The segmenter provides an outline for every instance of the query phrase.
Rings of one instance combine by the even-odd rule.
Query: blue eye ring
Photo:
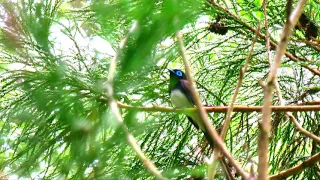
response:
[[[176,75],[177,75],[181,77],[182,76],[182,72],[180,71],[176,71]]]

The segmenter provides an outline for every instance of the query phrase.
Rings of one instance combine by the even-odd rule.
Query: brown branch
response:
[[[296,127],[297,130],[308,137],[312,138],[315,141],[319,143],[320,143],[320,138],[312,133],[308,131],[301,126],[297,120],[292,114],[291,112],[287,112],[286,115],[289,116],[289,117]]]
[[[275,59],[271,66],[266,85],[264,89],[264,103],[262,113],[262,120],[259,133],[258,148],[258,156],[259,160],[258,167],[258,179],[264,180],[268,178],[268,155],[269,135],[271,127],[270,123],[271,117],[271,102],[273,94],[273,86],[276,79],[278,67],[280,67],[282,58],[285,53],[289,40],[293,30],[292,30],[296,23],[297,23],[298,19],[302,12],[304,5],[308,0],[301,0],[298,4],[295,10],[290,17],[288,16],[286,23],[284,26],[278,46],[276,50]],[[293,2],[289,0],[287,4],[287,9],[289,13]]]
[[[297,130],[301,133],[319,143],[320,143],[320,138],[316,135],[308,131],[301,126],[297,120],[293,115],[292,112],[286,112],[286,114],[294,124]],[[282,96],[280,89],[279,84],[277,80],[275,80],[274,83],[277,95],[281,106],[283,106],[285,105],[285,101]],[[317,89],[312,90],[315,91],[317,91]]]
[[[234,104],[236,100],[237,96],[237,95],[242,84],[243,79],[246,72],[248,68],[249,62],[250,58],[251,59],[254,46],[258,38],[258,33],[256,33],[255,37],[254,38],[252,43],[251,48],[246,59],[245,64],[243,69],[240,69],[240,76],[237,83],[236,88],[231,101],[230,104],[229,108],[227,112],[226,119],[221,132],[221,136],[222,140],[224,140],[230,123],[231,117],[232,112],[234,108]],[[259,32],[260,27],[260,23],[258,26],[258,32]]]
[[[318,153],[312,156],[308,159],[300,164],[287,170],[283,171],[278,174],[270,176],[269,177],[270,180],[285,179],[288,177],[301,172],[302,171],[307,168],[310,167],[314,166],[319,160],[320,162],[320,153]]]
[[[267,179],[268,171],[268,158],[267,160],[268,152],[268,148],[269,142],[268,138],[271,128],[271,121],[270,123],[272,107],[270,102],[272,98],[272,84],[269,84],[267,88],[264,88],[265,97],[264,103],[264,107],[262,120],[264,123],[262,127],[268,128],[264,133],[260,128],[259,135],[258,149],[259,159],[258,174],[258,178],[263,178]],[[267,9],[267,0],[264,0],[263,3],[264,18],[266,35],[265,34],[266,46],[267,58],[270,68],[270,70],[272,66],[270,48],[270,38],[268,30]],[[261,142],[262,144],[259,143],[261,139],[265,139],[265,142]],[[266,147],[266,150],[261,149]],[[290,14],[287,14],[287,19],[289,15]],[[274,81],[278,82],[276,80],[276,79]],[[262,164],[261,168],[260,164]],[[268,100],[266,99],[269,98]]]
[[[240,69],[240,75],[237,83],[236,88],[231,101],[230,104],[229,108],[227,112],[226,119],[222,128],[221,134],[220,135],[222,140],[224,141],[231,119],[231,116],[234,108],[234,104],[236,100],[240,87],[241,87],[244,76],[248,68],[249,62],[250,58],[251,59],[254,46],[258,38],[258,34],[256,34],[254,38],[252,43],[251,48],[246,59],[244,67]],[[208,178],[209,180],[213,180],[215,175],[216,170],[216,166],[217,162],[221,155],[220,151],[216,148],[212,159],[214,160],[208,165],[212,167],[209,167],[210,171],[208,173]],[[258,26],[258,31],[260,28],[260,23]],[[221,164],[223,164],[222,161]]]
[[[199,113],[202,121],[204,125],[205,130],[214,141],[215,145],[217,145],[221,151],[229,161],[235,168],[240,175],[245,179],[249,176],[248,175],[241,167],[236,160],[235,160],[227,149],[223,141],[208,119],[206,110],[205,110],[199,97],[199,95],[196,89],[195,82],[192,76],[191,75],[191,70],[188,60],[189,62],[189,57],[188,57],[185,49],[180,31],[177,31],[176,34],[178,41],[180,52],[185,66],[186,74],[187,77],[191,87],[190,88],[191,93],[194,98],[195,103],[198,108]],[[178,21],[178,19],[175,20]]]
[[[163,177],[160,172],[157,168],[152,162],[152,161],[147,158],[142,151],[136,140],[133,136],[128,130],[127,126],[122,122],[122,117],[117,103],[113,96],[113,82],[116,70],[117,62],[122,50],[126,44],[127,41],[130,34],[135,30],[137,26],[137,22],[135,22],[132,27],[132,28],[129,33],[125,36],[121,42],[116,54],[112,60],[111,61],[108,74],[108,80],[105,86],[106,90],[106,94],[108,98],[109,106],[112,113],[114,114],[115,118],[117,124],[125,134],[127,139],[128,143],[135,152],[139,158],[145,166],[157,179],[165,180],[168,178]]]
[[[129,109],[133,109],[142,111],[151,112],[173,112],[182,113],[185,111],[196,111],[196,108],[177,109],[169,107],[159,106],[142,107],[134,106],[127,105],[120,102],[118,102],[119,109],[120,108]],[[271,106],[271,111],[276,112],[283,112],[290,111],[288,112],[311,111],[320,111],[320,105],[301,105],[295,106],[292,105],[288,106]],[[239,106],[234,106],[233,112],[261,112],[263,107],[264,106],[241,106],[237,105]],[[229,106],[215,106],[213,107],[204,107],[207,113],[214,112],[227,112],[229,108]]]
[[[316,141],[316,142],[320,142],[320,138],[317,136],[308,131],[301,126],[297,120],[292,114],[291,112],[286,112],[286,114],[294,124],[299,132],[300,132],[308,137],[309,137]],[[275,80],[274,83],[277,95],[281,106],[283,106],[285,105],[285,101],[282,96],[280,89],[279,84],[277,80]],[[319,89],[318,87],[314,87],[304,92],[298,99],[302,99],[308,94],[310,94],[315,93],[319,91]],[[266,39],[267,52],[269,52],[268,45],[268,32],[266,28]],[[266,14],[265,10],[266,6],[265,1],[267,0],[264,0],[264,10],[265,16],[266,18]],[[267,53],[268,55],[268,61],[271,66],[271,63],[269,57],[269,53]],[[267,21],[266,23],[266,27],[267,27]],[[266,19],[265,20],[266,22]]]
[[[312,46],[315,50],[320,51],[320,44],[310,41],[306,40],[297,40],[293,39],[291,40],[295,42],[306,43],[304,44]]]
[[[312,133],[308,131],[301,126],[297,120],[293,115],[291,112],[286,112],[286,114],[294,124],[297,130],[301,133],[319,143],[320,143],[320,138]],[[277,80],[275,80],[274,83],[277,95],[281,106],[283,106],[285,105],[285,101],[282,96],[280,89],[279,84]],[[307,94],[310,94],[315,93],[319,91],[319,89],[318,87],[314,87],[304,92],[299,98],[303,99]]]

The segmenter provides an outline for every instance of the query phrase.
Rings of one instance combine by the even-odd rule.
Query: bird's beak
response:
[[[172,70],[167,68],[167,69],[170,73],[174,73],[174,74],[176,73]]]

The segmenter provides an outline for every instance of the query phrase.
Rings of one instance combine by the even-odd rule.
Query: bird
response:
[[[191,108],[195,107],[195,102],[190,90],[190,85],[188,80],[185,74],[182,70],[178,69],[167,69],[170,73],[169,93],[171,101],[172,105],[173,104],[174,108],[182,109],[187,108]],[[204,134],[207,140],[213,149],[214,144],[212,139],[209,135],[205,129],[199,113],[198,111],[194,112],[185,112],[185,114],[190,122],[192,123],[194,127],[198,130],[200,129]]]
[[[169,93],[171,100],[172,103],[175,108],[183,109],[184,108],[190,108],[195,107],[195,102],[190,90],[190,85],[188,80],[184,72],[179,69],[167,69],[170,73]],[[214,142],[212,138],[207,132],[204,127],[204,125],[201,120],[200,114],[196,111],[197,112],[186,112],[185,114],[190,122],[192,123],[194,127],[198,130],[200,129],[203,133],[211,148],[214,149]],[[223,168],[225,172],[228,177],[234,177],[231,173],[229,165],[223,159],[221,160],[220,160],[223,166]]]

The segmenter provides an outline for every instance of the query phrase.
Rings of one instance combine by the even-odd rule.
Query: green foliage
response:
[[[208,1],[192,0],[181,1],[175,0],[98,0],[88,1],[76,0],[71,2],[50,0],[5,2],[0,3],[0,16],[4,19],[0,24],[0,77],[0,115],[1,139],[0,167],[6,174],[36,179],[154,179],[126,142],[125,134],[110,111],[105,90],[105,85],[109,63],[119,46],[121,40],[129,31],[132,25],[137,21],[137,28],[128,38],[128,43],[120,54],[114,88],[116,100],[134,106],[171,106],[168,94],[168,74],[164,68],[183,68],[176,43],[175,32],[182,28],[185,44],[190,55],[192,68],[203,102],[207,105],[225,105],[230,102],[239,76],[239,69],[243,66],[254,36],[249,27],[255,28],[264,18],[261,0],[241,0],[219,1],[219,5],[236,15],[237,19],[218,7],[211,5]],[[203,136],[186,119],[184,115],[162,112],[147,112],[130,109],[121,109],[124,123],[137,140],[142,150],[169,179],[187,179],[206,176],[207,167],[205,161],[212,153]],[[319,96],[318,89],[319,77],[304,67],[309,66],[316,69],[319,65],[317,61],[319,50],[309,43],[304,43],[305,33],[302,29],[296,28],[287,51],[296,57],[300,58],[301,62],[292,61],[289,57],[285,57],[279,74],[280,88],[287,105],[318,100]],[[319,151],[319,146],[312,140],[299,133],[283,113],[273,113],[270,149],[270,174],[275,174],[298,164]],[[239,163],[248,171],[252,162],[257,163],[257,148],[258,122],[261,118],[261,113],[238,112],[234,113],[225,143]],[[236,103],[243,105],[261,105],[263,101],[263,89],[258,82],[265,79],[269,70],[264,38],[260,38],[254,48],[253,55]],[[271,39],[275,43],[285,19],[285,1],[268,1],[268,20]],[[319,136],[319,112],[300,112],[294,114],[305,129]],[[309,1],[304,12],[317,26],[320,18],[319,1]],[[217,21],[218,16],[229,31],[224,35],[207,31],[209,23]],[[297,179],[304,177],[310,179],[319,179],[319,169],[316,165],[290,178]],[[225,113],[208,114],[213,124],[217,129],[224,123]],[[216,179],[226,178],[219,168]],[[274,95],[274,104],[278,104],[278,96]],[[261,28],[261,33],[265,35],[265,28]],[[270,53],[274,57],[274,47]]]

